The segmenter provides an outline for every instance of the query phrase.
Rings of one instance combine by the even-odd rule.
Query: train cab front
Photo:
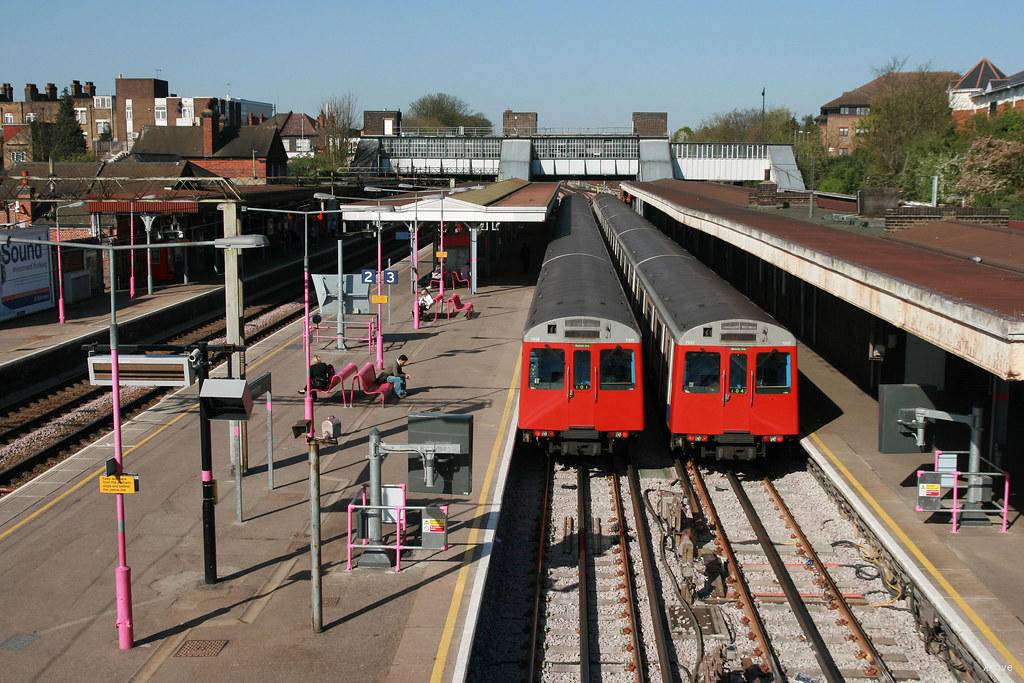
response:
[[[520,429],[521,439],[524,443],[533,443],[549,454],[594,457],[606,455],[625,450],[639,435],[639,431],[609,431],[603,432],[593,428],[581,427],[573,427],[561,431],[555,430],[538,430]]]

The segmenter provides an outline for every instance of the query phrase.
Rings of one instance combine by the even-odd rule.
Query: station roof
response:
[[[410,223],[417,220],[423,222],[439,222],[443,217],[446,222],[478,223],[482,222],[505,223],[544,222],[555,205],[559,183],[534,183],[515,179],[489,184],[483,187],[467,190],[441,190],[430,193],[408,193],[378,200],[368,200],[341,205],[343,219],[347,221],[372,221]]]
[[[664,180],[651,183],[622,183],[622,189],[691,226],[717,236],[834,295],[1006,379],[1024,379],[1024,273],[998,266],[1020,252],[1020,237],[1009,230],[998,230],[955,224],[940,241],[934,237],[943,227],[921,228],[885,237],[837,229],[746,207],[746,195],[721,186],[690,181]],[[971,260],[971,256],[982,256],[981,263]]]

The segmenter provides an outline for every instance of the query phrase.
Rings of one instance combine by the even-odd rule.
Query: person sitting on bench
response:
[[[421,316],[425,315],[434,305],[434,298],[427,289],[423,288],[420,292],[418,299],[419,311]]]
[[[404,366],[408,363],[408,357],[403,354],[398,357],[391,373],[383,373],[376,379],[380,383],[385,381],[392,384],[395,394],[399,398],[404,398],[407,394],[407,387],[406,383],[409,376],[404,370]]]
[[[321,358],[317,355],[312,355],[313,362],[309,368],[310,386],[312,390],[314,401],[316,398],[316,391],[329,391],[341,382],[341,378],[335,374],[334,366],[322,362]],[[304,395],[306,390],[305,387],[299,389],[298,393]]]

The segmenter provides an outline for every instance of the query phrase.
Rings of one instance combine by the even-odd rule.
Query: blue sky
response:
[[[1024,69],[1024,53],[1019,33],[1024,17],[1021,1],[981,0],[974,3],[907,0],[839,2],[749,1],[605,2],[371,2],[191,0],[84,3],[69,1],[10,4],[4,12],[7,40],[0,81],[12,82],[19,100],[25,82],[68,84],[73,79],[94,81],[101,94],[112,93],[115,76],[161,76],[181,96],[220,95],[230,95],[277,103],[280,110],[305,110],[315,115],[323,96],[352,91],[363,109],[403,108],[421,94],[442,91],[458,95],[498,124],[504,108],[538,112],[541,127],[629,126],[631,111],[668,111],[671,128],[695,124],[711,113],[738,107],[759,107],[761,88],[766,87],[768,104],[789,106],[799,114],[815,113],[820,104],[873,78],[872,69],[896,55],[943,70],[964,71],[985,55],[1008,74]],[[20,24],[33,30],[9,30]]]

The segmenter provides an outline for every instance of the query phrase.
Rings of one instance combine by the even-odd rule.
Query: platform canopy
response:
[[[340,205],[343,220],[389,223],[435,222],[492,223],[530,223],[546,221],[556,202],[559,183],[535,183],[514,179],[467,189],[459,188],[428,193],[410,193],[377,200],[369,200]]]

